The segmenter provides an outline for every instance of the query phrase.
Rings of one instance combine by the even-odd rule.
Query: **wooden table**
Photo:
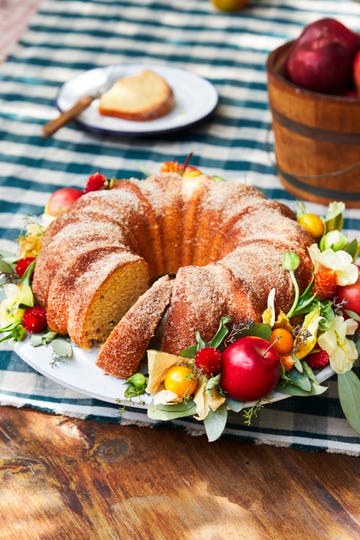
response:
[[[206,437],[192,437],[180,431],[164,427],[157,429],[122,426],[87,420],[70,419],[32,410],[1,407],[0,412],[0,463],[1,481],[0,512],[0,539],[12,540],[113,539],[199,540],[238,539],[254,540],[271,539],[353,540],[360,537],[360,458],[322,452],[312,453],[289,449],[255,445],[227,439],[208,444]]]

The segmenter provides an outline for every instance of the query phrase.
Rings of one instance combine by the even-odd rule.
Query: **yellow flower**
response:
[[[318,340],[319,346],[328,353],[331,367],[337,374],[341,374],[351,370],[354,363],[358,356],[357,350],[354,342],[345,336],[354,334],[358,326],[357,322],[352,319],[343,320],[345,319],[341,316],[335,316],[333,323],[329,330],[328,330],[319,336]]]
[[[12,323],[21,322],[25,311],[25,310],[18,307],[21,302],[22,296],[21,286],[13,284],[6,284],[2,287],[7,297],[0,303],[0,324],[2,328]]]
[[[22,234],[19,238],[19,254],[20,258],[31,257],[36,257],[40,251],[42,238],[46,227],[37,223],[29,223],[26,228],[25,234]]]
[[[327,249],[321,252],[317,244],[312,244],[309,248],[309,253],[314,266],[315,273],[317,273],[324,267],[335,271],[337,276],[337,285],[343,286],[353,284],[357,281],[359,271],[356,265],[352,263],[352,258],[350,254],[342,250],[336,251],[332,249]]]
[[[317,335],[319,323],[322,317],[320,315],[320,310],[321,309],[317,308],[306,315],[302,325],[301,330],[306,332],[307,337],[303,338],[301,331],[295,340],[294,347],[297,357],[301,359],[308,355],[315,345],[317,340]]]

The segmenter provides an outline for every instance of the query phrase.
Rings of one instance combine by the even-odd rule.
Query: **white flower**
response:
[[[335,271],[337,276],[337,285],[343,286],[352,284],[356,282],[358,277],[358,269],[356,265],[352,263],[352,258],[350,254],[342,250],[336,251],[332,249],[327,249],[321,252],[317,244],[312,244],[309,248],[309,254],[314,265],[315,273],[316,273],[324,267]]]
[[[335,316],[332,326],[318,338],[318,342],[321,348],[325,350],[328,353],[331,367],[336,373],[341,374],[351,370],[354,363],[358,356],[357,350],[354,342],[346,338],[347,335],[354,335],[358,325],[357,322],[352,319],[343,320],[345,319],[341,316]]]
[[[272,328],[275,322],[275,288],[271,289],[268,295],[267,302],[267,307],[265,311],[263,312],[262,316],[262,320],[264,324],[268,324]]]

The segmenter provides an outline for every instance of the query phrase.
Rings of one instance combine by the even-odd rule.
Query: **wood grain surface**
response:
[[[195,540],[242,539],[251,540],[274,539],[351,540],[360,538],[360,458],[322,452],[312,453],[289,449],[261,446],[225,439],[209,444],[205,437],[192,437],[183,432],[166,428],[156,429],[122,426],[89,420],[70,419],[33,410],[1,407],[0,415],[0,539],[12,540],[113,539],[176,539]]]

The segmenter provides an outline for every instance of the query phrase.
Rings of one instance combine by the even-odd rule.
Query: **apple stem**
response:
[[[268,347],[263,354],[262,357],[265,358],[267,354],[275,344],[277,342],[280,340],[280,336],[278,336],[274,341],[270,343]]]
[[[184,166],[184,171],[185,171],[193,155],[193,152],[190,152],[187,157],[184,163],[183,168]]]

